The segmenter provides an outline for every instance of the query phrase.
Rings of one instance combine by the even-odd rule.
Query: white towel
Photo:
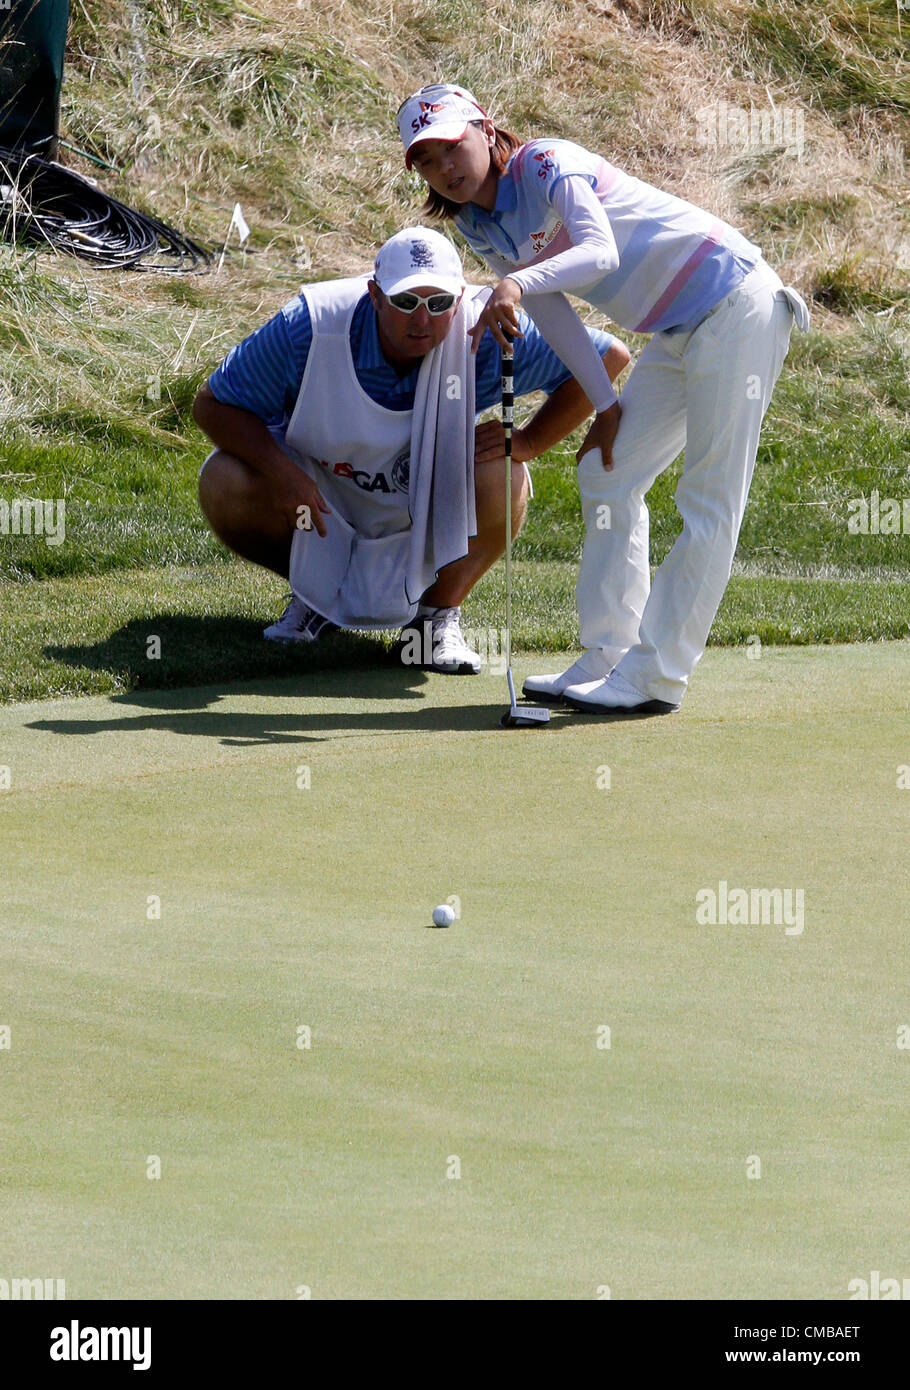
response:
[[[469,538],[477,533],[474,485],[475,378],[469,335],[491,291],[489,287],[467,288],[445,340],[423,359],[416,390],[411,437],[409,504],[412,527],[405,586],[408,602],[416,604],[425,590],[432,585],[440,569],[467,554]]]

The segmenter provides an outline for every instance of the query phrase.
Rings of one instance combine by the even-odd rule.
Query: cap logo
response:
[[[410,243],[412,267],[416,269],[425,269],[434,265],[434,259],[432,249],[425,241],[415,240]]]

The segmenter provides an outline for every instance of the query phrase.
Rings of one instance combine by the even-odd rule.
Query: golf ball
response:
[[[432,915],[432,919],[435,926],[440,927],[449,927],[455,922],[455,914],[453,908],[445,903],[434,908]]]

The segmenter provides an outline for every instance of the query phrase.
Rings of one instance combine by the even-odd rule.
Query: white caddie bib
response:
[[[411,533],[408,493],[413,410],[393,411],[374,403],[357,380],[351,349],[350,326],[355,308],[366,291],[368,276],[305,286],[302,292],[311,316],[313,338],[299,392],[285,435],[287,449],[317,485],[332,513],[323,517],[328,535],[322,539],[315,530],[295,532],[291,549],[290,580],[294,592],[310,606],[340,626],[371,628],[398,626],[412,618],[417,607],[406,599],[405,580]]]

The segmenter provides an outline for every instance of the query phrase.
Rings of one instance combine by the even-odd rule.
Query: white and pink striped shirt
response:
[[[685,331],[695,328],[710,310],[742,282],[761,257],[761,251],[733,227],[689,203],[622,172],[602,158],[569,141],[537,139],[526,143],[515,153],[499,181],[496,205],[492,212],[469,202],[456,216],[455,223],[473,249],[501,276],[510,276],[522,287],[523,305],[600,410],[616,396],[603,385],[607,373],[594,369],[590,351],[566,319],[564,293],[575,293],[625,328],[641,333]]]

